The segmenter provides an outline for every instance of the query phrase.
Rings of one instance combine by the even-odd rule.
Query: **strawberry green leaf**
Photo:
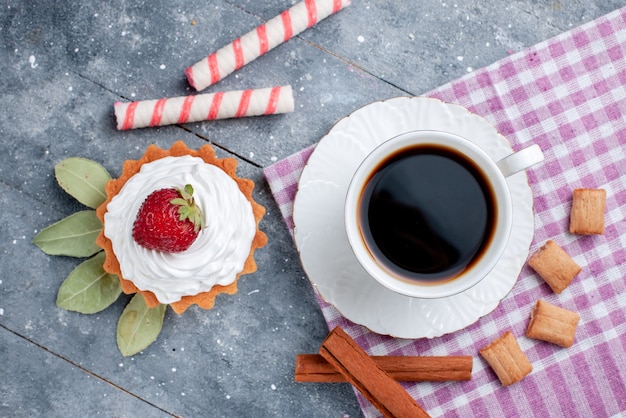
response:
[[[55,176],[60,186],[69,194],[75,198],[81,203],[91,208],[96,208],[106,200],[106,195],[104,188],[107,182],[112,178],[104,167],[94,161],[83,158],[75,157],[71,157],[62,161],[55,166]]]
[[[105,252],[101,252],[86,261],[85,261],[75,268],[66,279],[61,286],[58,293],[56,303],[58,307],[68,310],[86,314],[90,314],[100,312],[116,301],[121,293],[121,287],[119,279],[116,275],[110,274],[104,271],[102,266],[106,256]]]
[[[49,226],[41,231],[34,237],[32,242],[48,255],[62,255],[76,257],[88,257],[102,250],[95,242],[96,238],[103,227],[100,221],[93,210],[84,210],[71,215]]]
[[[179,193],[180,193],[183,199],[187,201],[191,199],[194,192],[194,190],[191,184],[186,184],[184,188],[183,189],[179,189]]]
[[[174,205],[178,205],[181,206],[186,205],[188,204],[187,200],[186,200],[182,198],[171,199],[170,203]]]
[[[135,294],[124,310],[118,322],[117,331],[117,342],[120,352],[125,356],[130,356],[139,352],[147,347],[156,340],[161,330],[167,305],[161,304],[154,308],[148,308],[142,294]]]

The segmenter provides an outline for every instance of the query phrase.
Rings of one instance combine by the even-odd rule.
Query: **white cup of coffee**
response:
[[[544,160],[539,146],[534,145],[495,161],[476,144],[455,134],[441,131],[411,131],[387,140],[372,151],[358,167],[349,186],[345,203],[345,225],[349,243],[358,261],[371,276],[388,289],[407,296],[421,298],[443,298],[462,292],[479,283],[496,265],[506,248],[513,222],[513,204],[506,178]]]

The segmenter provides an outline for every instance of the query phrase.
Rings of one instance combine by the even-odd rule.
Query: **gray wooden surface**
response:
[[[0,2],[0,331],[0,416],[124,416],[253,417],[268,416],[337,417],[362,415],[351,387],[346,384],[297,384],[292,381],[295,354],[316,352],[328,331],[290,237],[262,175],[262,168],[319,140],[337,120],[368,103],[390,97],[421,94],[483,66],[625,5],[624,0],[403,1],[353,0],[353,4],[214,85],[206,92],[291,84],[295,92],[296,112],[284,115],[199,123],[122,132],[115,130],[112,104],[118,100],[150,99],[191,94],[183,69],[294,4],[285,0],[92,1],[5,0]],[[82,208],[56,186],[52,167],[67,156],[81,156],[99,161],[116,177],[124,160],[139,158],[150,143],[168,148],[177,138],[196,148],[208,141],[218,147],[218,155],[240,158],[240,173],[256,181],[255,198],[269,209],[261,225],[271,241],[257,253],[258,272],[240,279],[238,295],[219,298],[213,311],[194,308],[179,316],[169,310],[159,339],[142,353],[126,359],[119,354],[115,340],[116,322],[129,297],[123,296],[109,309],[94,315],[73,314],[54,306],[59,285],[77,264],[77,259],[47,256],[30,242],[40,229]]]

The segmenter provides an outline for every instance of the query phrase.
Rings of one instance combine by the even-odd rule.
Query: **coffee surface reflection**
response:
[[[358,219],[362,237],[371,255],[393,275],[402,279],[433,283],[452,280],[476,263],[488,246],[495,228],[496,212],[495,197],[487,178],[476,164],[452,148],[428,144],[421,144],[402,149],[389,156],[374,168],[370,174],[361,193],[359,204]]]

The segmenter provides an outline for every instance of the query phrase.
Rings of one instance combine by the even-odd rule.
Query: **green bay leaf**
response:
[[[85,261],[75,268],[66,279],[61,286],[58,293],[56,303],[58,307],[68,310],[88,314],[100,312],[117,300],[122,291],[119,279],[116,275],[105,272],[102,267],[106,256],[105,252],[100,252],[93,257]]]
[[[95,242],[96,238],[103,227],[94,210],[84,210],[71,215],[47,227],[41,231],[34,237],[32,242],[48,255],[62,255],[76,257],[88,257],[102,250]]]
[[[154,308],[148,308],[142,295],[140,294],[135,294],[124,310],[118,322],[117,333],[117,342],[120,352],[125,356],[130,356],[135,354],[148,347],[151,343],[155,341],[161,330],[167,305],[161,304]]]
[[[112,178],[103,166],[96,162],[85,158],[75,157],[71,157],[62,161],[55,166],[55,176],[60,186],[69,194],[75,198],[81,203],[91,208],[96,208],[106,200],[105,185]]]

